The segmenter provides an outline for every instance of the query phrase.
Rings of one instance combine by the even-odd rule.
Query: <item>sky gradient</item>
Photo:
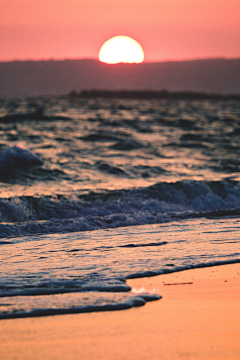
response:
[[[103,43],[108,39],[117,35],[126,35],[132,37],[140,43],[144,50],[146,62],[173,60],[185,60],[222,57],[229,58],[240,57],[240,0],[6,0],[0,0],[0,36],[1,42],[0,61],[23,60],[73,59],[92,58],[98,58],[99,51]]]

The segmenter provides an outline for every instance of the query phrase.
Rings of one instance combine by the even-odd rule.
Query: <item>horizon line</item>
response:
[[[81,58],[63,58],[55,59],[57,58],[41,59],[20,59],[4,60],[0,60],[0,63],[4,63],[23,62],[53,62],[74,61],[94,61],[107,65],[112,66],[121,64],[122,65],[131,65],[152,64],[164,63],[175,62],[190,62],[197,61],[218,60],[239,60],[240,56],[238,57],[230,57],[221,56],[217,57],[205,57],[201,58],[179,59],[158,60],[148,61],[144,61],[140,63],[124,63],[122,62],[114,64],[110,64],[103,62],[102,62],[97,58],[90,58],[85,57]]]

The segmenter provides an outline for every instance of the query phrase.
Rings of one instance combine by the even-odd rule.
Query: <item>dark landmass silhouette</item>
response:
[[[170,92],[166,90],[159,91],[143,90],[137,90],[133,91],[129,90],[116,91],[112,90],[84,90],[78,93],[76,91],[72,91],[67,97],[74,98],[106,98],[111,99],[115,98],[124,99],[170,99],[177,100],[181,99],[194,100],[235,100],[240,101],[240,95],[234,94],[220,94],[204,93],[187,91],[177,92]]]
[[[146,63],[136,64],[116,64],[112,65],[100,62],[97,60],[86,59],[82,60],[17,61],[7,62],[0,62],[0,97],[30,97],[50,95],[56,96],[68,94],[74,90],[78,93],[84,90],[131,91],[144,91],[161,92],[164,88],[169,92],[192,92],[225,95],[235,94],[240,96],[240,59],[213,59],[173,62]]]

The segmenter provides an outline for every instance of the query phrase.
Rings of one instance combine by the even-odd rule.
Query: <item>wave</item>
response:
[[[64,171],[57,169],[51,169],[43,168],[44,162],[36,155],[27,150],[17,146],[13,146],[8,148],[0,154],[0,181],[7,183],[26,183],[27,180],[31,181],[36,179],[41,181],[54,180],[59,177],[64,178],[68,178]]]
[[[21,171],[26,171],[31,168],[34,167],[43,165],[43,161],[35,155],[25,149],[23,149],[17,146],[13,146],[4,151],[0,156],[0,178],[1,180],[13,177],[16,172]]]
[[[10,114],[0,117],[0,123],[11,123],[27,121],[45,121],[64,120],[70,120],[70,118],[66,116],[60,116],[56,115],[48,116],[44,114],[44,108],[42,107],[37,107],[35,111],[34,112],[20,113],[16,113]]]
[[[93,192],[83,195],[69,197],[62,195],[37,197],[31,196],[24,196],[5,199],[0,198],[0,237],[41,233],[45,234],[95,230],[100,229],[168,222],[174,220],[201,217],[212,217],[235,216],[240,215],[240,183],[236,181],[197,181],[187,180],[173,183],[162,182],[149,187],[127,190],[110,191],[99,193]]]

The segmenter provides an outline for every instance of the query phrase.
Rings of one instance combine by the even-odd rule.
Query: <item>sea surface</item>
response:
[[[0,314],[0,318],[7,318],[122,309],[143,305],[148,301],[160,299],[160,294],[134,293],[126,283],[129,278],[150,276],[193,268],[240,262],[240,102],[231,100],[167,100],[89,99],[58,97],[20,99],[0,99]]]

